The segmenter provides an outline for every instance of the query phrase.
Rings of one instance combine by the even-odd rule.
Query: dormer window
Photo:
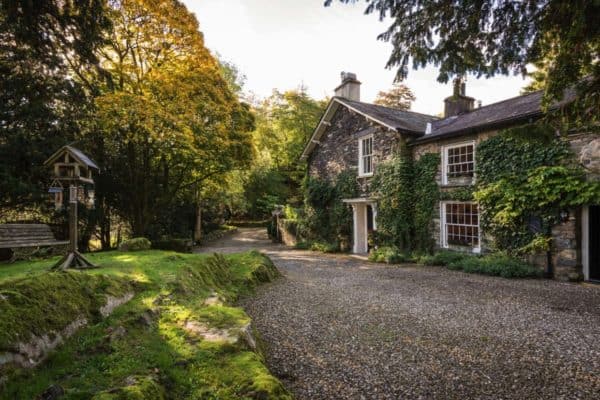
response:
[[[460,144],[445,146],[443,149],[443,184],[459,184],[457,185],[471,184],[474,173],[475,146],[474,142],[469,142]]]
[[[359,139],[359,176],[363,177],[372,176],[373,174],[373,136],[369,135]]]

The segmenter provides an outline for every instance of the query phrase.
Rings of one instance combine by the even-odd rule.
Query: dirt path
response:
[[[266,252],[270,251],[285,250],[284,246],[273,244],[267,235],[266,228],[238,228],[237,232],[227,235],[221,239],[203,246],[198,247],[194,250],[200,253],[204,253],[208,252],[212,253],[216,252],[221,253],[229,253],[245,251],[255,249]]]
[[[284,275],[283,279],[260,288],[255,296],[241,301],[267,345],[267,363],[272,370],[299,399],[600,399],[600,287],[538,280],[511,280],[467,274],[434,267],[376,265],[346,256],[334,256],[294,250],[270,244],[259,230],[246,229],[206,250],[229,252],[257,248],[267,252]]]

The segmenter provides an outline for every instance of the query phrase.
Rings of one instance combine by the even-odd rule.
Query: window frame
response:
[[[369,177],[373,176],[374,168],[374,134],[370,134],[358,138],[358,169],[359,167],[358,174],[359,177]],[[365,168],[364,159],[366,157],[363,153],[363,143],[367,140],[371,140],[371,152],[368,156],[370,157],[371,163],[371,172],[364,172],[364,166]]]
[[[473,148],[473,174],[471,178],[471,184],[475,182],[475,174],[476,152],[476,147],[475,140],[466,141],[457,143],[454,143],[442,146],[442,185],[449,185],[448,180],[448,154],[449,150],[453,149],[467,146],[471,145]]]
[[[481,211],[478,203],[473,201],[440,201],[440,247],[447,249],[458,247],[471,249],[471,252],[476,253],[481,253],[481,241],[482,237],[481,230]],[[462,225],[465,226],[477,226],[477,246],[472,246],[474,245],[467,246],[448,244],[448,236],[446,227],[447,223],[446,206],[452,204],[468,204],[477,206],[477,225]]]

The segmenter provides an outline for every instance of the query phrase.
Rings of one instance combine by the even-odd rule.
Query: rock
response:
[[[238,342],[239,337],[233,329],[225,329],[211,328],[200,322],[193,320],[189,320],[185,322],[183,328],[188,332],[201,337],[204,340],[213,342],[222,341],[230,344],[234,344]]]
[[[42,394],[37,397],[37,400],[52,400],[57,399],[61,397],[65,394],[64,390],[60,385],[56,384],[54,384],[47,388]]]
[[[579,156],[579,160],[582,165],[588,170],[594,174],[600,175],[600,138],[592,141],[583,147],[580,152]]]
[[[103,317],[106,317],[111,314],[114,309],[119,306],[129,301],[133,298],[134,294],[133,292],[130,292],[120,297],[110,296],[106,296],[106,304],[100,308],[100,312]]]
[[[216,292],[214,291],[205,299],[203,304],[208,306],[213,305],[221,305],[224,303],[224,299]]]
[[[256,351],[257,349],[257,344],[255,339],[253,335],[252,328],[250,323],[249,323],[243,327],[240,331],[240,337],[247,345],[251,350]]]

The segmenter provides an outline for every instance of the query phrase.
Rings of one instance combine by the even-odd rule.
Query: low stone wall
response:
[[[34,367],[44,360],[52,350],[57,347],[74,334],[81,328],[87,326],[89,322],[84,316],[79,316],[60,331],[50,331],[44,334],[38,335],[34,335],[26,342],[20,342],[10,346],[16,350],[0,353],[0,369],[5,365],[14,365],[20,368],[30,368]],[[106,304],[99,309],[100,314],[105,318],[111,314],[115,308],[130,301],[134,297],[134,292],[129,292],[120,297],[110,296],[106,296]]]
[[[277,229],[278,227],[280,241],[284,244],[288,246],[294,246],[298,243],[297,234],[297,221],[293,220],[282,219],[278,219],[277,224]]]

